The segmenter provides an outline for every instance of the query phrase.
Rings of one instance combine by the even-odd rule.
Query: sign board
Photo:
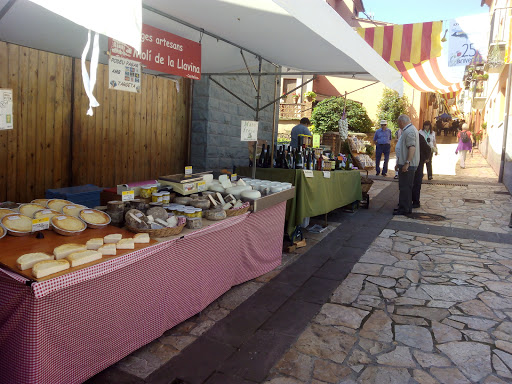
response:
[[[109,61],[109,89],[140,93],[141,89],[141,63],[128,59],[118,57],[110,56]]]
[[[313,148],[319,148],[320,146],[320,141],[321,135],[319,134],[313,134]]]
[[[314,176],[314,174],[313,170],[303,170],[304,174],[306,178],[313,178]]]
[[[477,14],[448,20],[448,34],[449,38],[448,51],[448,67],[465,66],[480,60],[482,65],[487,57],[488,47],[488,32],[489,24],[487,14]]]
[[[198,80],[201,78],[201,44],[181,37],[145,24],[142,25],[142,41],[140,54],[130,46],[113,39],[109,38],[108,48],[111,55],[141,62],[144,66],[148,69]]]
[[[32,232],[34,232],[49,229],[50,218],[48,217],[42,217],[44,218],[37,219],[33,219],[32,222]]]
[[[185,175],[192,175],[192,166],[186,166],[185,169]]]
[[[238,177],[236,173],[235,173],[231,175],[231,181],[234,182],[238,180]]]
[[[241,123],[241,141],[257,141],[258,125],[258,121],[248,121],[242,120]]]
[[[197,190],[198,192],[202,192],[206,190],[206,183],[205,181],[201,181],[197,183]]]
[[[134,195],[134,191],[132,190],[128,191],[123,191],[122,194],[122,201],[129,201],[134,200],[135,196]]]
[[[12,89],[0,89],[0,130],[8,130],[13,129],[13,111],[12,113],[13,105],[13,93]]]
[[[324,178],[330,178],[331,176],[331,172],[329,171],[323,171],[323,174]]]

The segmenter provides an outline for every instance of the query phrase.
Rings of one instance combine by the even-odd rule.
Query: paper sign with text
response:
[[[137,93],[140,93],[141,87],[141,64],[135,61],[118,57],[110,56],[109,61],[109,89],[112,89]]]
[[[258,125],[258,121],[248,121],[242,120],[241,123],[241,141],[257,141]]]
[[[313,134],[313,148],[319,148],[320,146],[320,141],[321,135],[319,134]]]
[[[128,191],[123,191],[122,194],[122,201],[129,201],[134,200],[135,196],[134,195],[134,191],[132,190]]]
[[[192,166],[186,166],[185,169],[185,175],[191,175],[192,173]]]
[[[50,219],[49,217],[45,217],[43,218],[37,219],[33,219],[32,222],[32,232],[34,232],[49,229]]]
[[[142,35],[141,54],[137,53],[132,47],[128,45],[111,38],[109,38],[108,48],[111,55],[126,58],[140,62],[148,69],[198,80],[201,78],[201,45],[198,43],[145,24],[142,25]]]
[[[304,174],[306,178],[310,178],[314,177],[314,173],[313,170],[303,170]]]
[[[0,89],[0,130],[8,130],[13,129],[13,93],[12,89]]]
[[[201,181],[197,183],[197,190],[198,192],[202,192],[206,190],[206,183],[205,181]]]
[[[330,178],[331,176],[331,172],[329,171],[323,171],[324,178]]]

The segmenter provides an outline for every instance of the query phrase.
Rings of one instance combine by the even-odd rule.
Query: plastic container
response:
[[[162,192],[162,203],[165,204],[169,204],[170,202],[170,192]]]
[[[62,199],[70,201],[74,203],[86,206],[92,208],[96,206],[100,205],[100,193],[104,189],[91,184],[86,185],[65,188],[55,189],[50,189],[46,190],[45,197],[48,199]]]
[[[153,192],[152,195],[152,202],[155,202],[162,203],[163,199],[163,193]]]

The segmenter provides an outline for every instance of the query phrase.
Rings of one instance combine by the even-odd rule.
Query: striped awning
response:
[[[358,34],[378,53],[391,65],[395,67],[395,62],[406,62],[414,64],[418,64],[430,59],[441,55],[441,43],[442,21],[432,22],[383,26],[368,28],[357,28]]]

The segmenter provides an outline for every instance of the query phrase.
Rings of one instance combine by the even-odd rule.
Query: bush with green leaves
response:
[[[378,120],[387,120],[388,126],[394,132],[398,127],[397,123],[398,117],[402,114],[406,114],[409,106],[408,98],[405,96],[400,97],[398,92],[388,88],[385,88],[383,92],[383,96],[378,106]]]
[[[312,113],[311,120],[315,127],[314,132],[322,134],[326,132],[338,132],[338,122],[342,116],[345,103],[345,99],[342,97],[332,97],[321,101],[317,104]],[[371,132],[372,122],[368,115],[365,107],[358,103],[352,100],[347,100],[346,114],[350,131],[357,132],[367,133]]]

